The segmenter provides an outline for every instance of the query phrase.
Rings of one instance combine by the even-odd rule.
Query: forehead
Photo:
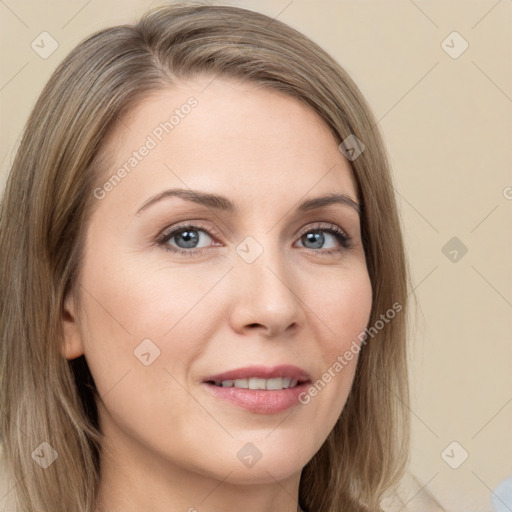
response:
[[[223,78],[196,78],[148,95],[123,117],[106,140],[102,149],[109,154],[108,167],[102,177],[104,182],[117,173],[122,175],[122,183],[116,184],[112,199],[122,187],[124,200],[138,201],[141,194],[158,193],[163,186],[200,189],[215,193],[242,195],[248,199],[275,201],[289,196],[298,199],[311,192],[336,192],[351,193],[353,200],[357,198],[355,183],[350,165],[338,148],[336,139],[320,116],[300,101],[279,91]]]

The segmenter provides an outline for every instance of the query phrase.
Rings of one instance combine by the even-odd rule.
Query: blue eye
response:
[[[209,247],[213,238],[207,229],[197,224],[188,224],[175,227],[171,231],[165,232],[157,239],[157,244],[165,250],[178,254],[182,254],[186,256],[193,256],[201,253]],[[301,247],[311,250],[321,255],[328,255],[340,252],[351,247],[351,239],[345,232],[335,225],[329,224],[319,226],[315,226],[306,230],[303,230],[299,240],[303,244]],[[322,248],[330,237],[334,242],[334,247]],[[206,246],[200,247],[200,243],[204,236],[207,236]],[[309,247],[305,244],[312,244]],[[328,234],[327,238],[324,233]],[[217,246],[222,244],[216,243]]]
[[[309,229],[305,234],[301,236],[300,240],[302,243],[310,243],[314,246],[305,248],[318,249],[323,248],[326,238],[324,233],[328,233],[329,237],[330,237],[340,244],[343,248],[348,249],[350,246],[350,239],[344,232],[335,226],[332,226],[328,228],[321,228]],[[333,247],[335,248],[328,248],[320,252],[330,254],[334,252],[340,252],[339,248]]]
[[[197,248],[200,238],[199,233],[205,233],[207,232],[201,229],[197,229],[192,226],[191,227],[177,231],[172,232],[170,235],[169,241],[174,241],[178,246],[178,248],[185,249],[193,249]]]
[[[202,252],[209,244],[204,247],[199,246],[201,240],[206,235],[207,238],[212,238],[206,229],[204,229],[197,225],[187,225],[179,226],[161,235],[157,241],[158,245],[168,251],[188,256],[192,256]],[[175,245],[171,245],[172,241]]]

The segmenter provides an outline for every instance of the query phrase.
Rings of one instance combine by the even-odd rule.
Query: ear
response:
[[[67,359],[74,359],[84,354],[83,347],[82,336],[79,326],[73,295],[71,291],[68,291],[63,304],[62,313],[62,327],[63,337],[61,349],[62,355]]]

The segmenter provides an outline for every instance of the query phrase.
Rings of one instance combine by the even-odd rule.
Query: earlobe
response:
[[[73,295],[70,290],[65,298],[61,314],[63,338],[61,346],[61,354],[67,359],[74,359],[84,354],[81,332],[80,331],[74,303]]]

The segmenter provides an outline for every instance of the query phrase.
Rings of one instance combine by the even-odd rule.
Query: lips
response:
[[[214,384],[224,381],[231,381],[254,378],[267,380],[277,378],[286,378],[292,381],[296,380],[299,385],[312,380],[308,372],[294,365],[280,365],[275,367],[257,366],[250,366],[232,370],[206,377],[202,382]]]
[[[206,393],[221,401],[254,413],[263,414],[276,414],[296,406],[300,405],[299,397],[307,389],[311,382],[311,376],[304,370],[294,365],[281,365],[276,367],[253,366],[242,368],[208,376],[201,384]]]

